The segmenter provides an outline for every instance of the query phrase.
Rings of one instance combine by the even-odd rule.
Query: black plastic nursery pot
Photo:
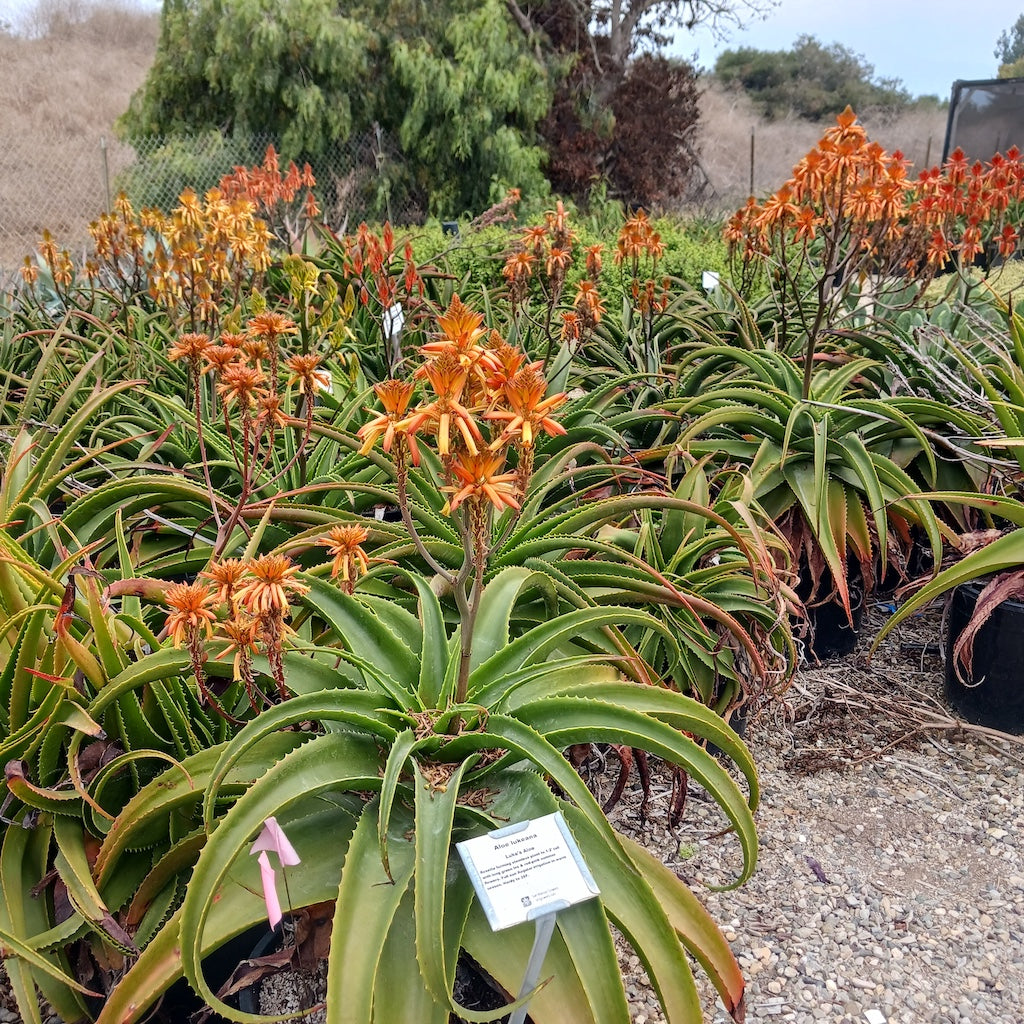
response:
[[[975,635],[971,668],[969,674],[961,663],[954,663],[953,646],[972,614],[985,582],[970,582],[957,587],[951,595],[945,642],[945,692],[950,705],[968,722],[1009,733],[1024,734],[1024,602],[1016,600],[1002,601]]]
[[[851,563],[848,577],[853,617],[852,624],[838,596],[806,607],[806,620],[807,632],[805,641],[809,654],[819,661],[852,653],[856,646],[863,618],[865,601],[859,563]],[[808,601],[811,591],[811,575],[806,566],[802,565],[797,593],[801,600]],[[818,593],[828,594],[833,588],[832,575],[827,569],[823,571]]]

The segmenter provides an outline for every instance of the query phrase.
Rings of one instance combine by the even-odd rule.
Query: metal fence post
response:
[[[111,202],[108,157],[107,144],[105,136],[101,136],[100,142],[105,200],[106,204],[105,208],[105,212],[110,212],[112,206]]]

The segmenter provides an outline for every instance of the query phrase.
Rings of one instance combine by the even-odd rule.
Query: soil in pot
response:
[[[950,597],[945,644],[945,694],[951,705],[963,718],[971,723],[1015,734],[1024,734],[1024,602],[1016,600],[1002,601],[975,635],[970,671],[960,662],[954,662],[953,646],[972,615],[984,582],[971,582],[958,586]]]
[[[239,990],[236,996],[238,1008],[245,1012],[272,1015],[297,1012],[325,1001],[327,989],[326,959],[320,959],[311,970],[292,965],[259,978],[249,985]],[[513,1001],[513,997],[500,986],[466,953],[462,952],[457,963],[453,996],[458,1003],[470,1010],[481,1011],[497,1010]],[[281,948],[281,932],[264,932],[261,940],[252,951],[249,959],[259,964],[260,958],[271,956]],[[312,1024],[324,1024],[326,1012],[321,1009],[301,1019]],[[448,1024],[467,1024],[462,1018],[451,1015]],[[532,1024],[532,1018],[527,1017],[527,1024]]]

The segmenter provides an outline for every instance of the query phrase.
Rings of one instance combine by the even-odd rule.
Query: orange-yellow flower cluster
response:
[[[290,602],[310,589],[297,578],[299,568],[285,555],[269,554],[247,561],[231,558],[212,563],[193,584],[170,584],[165,593],[165,601],[170,609],[165,628],[174,645],[189,650],[200,687],[206,693],[201,671],[205,657],[204,642],[215,637],[227,640],[227,647],[218,658],[233,654],[235,678],[244,681],[253,698],[252,656],[261,646],[267,654],[272,673],[282,694],[286,692],[282,658],[283,646],[289,630],[284,621],[290,613]]]
[[[1024,211],[1024,160],[1015,147],[985,163],[969,163],[958,148],[942,166],[922,171],[915,180],[910,176],[908,163],[900,152],[889,153],[869,137],[848,106],[815,147],[795,166],[792,178],[761,204],[752,198],[730,218],[724,233],[732,251],[750,262],[793,244],[809,246],[824,238],[842,239],[847,252],[862,253],[887,270],[913,276],[929,276],[955,256],[967,265],[987,247],[1006,259],[1017,250]]]
[[[518,508],[527,481],[522,470],[532,464],[532,452],[538,435],[566,432],[551,414],[567,399],[563,393],[545,397],[546,385],[539,363],[527,363],[525,354],[485,327],[483,315],[471,310],[455,295],[447,309],[436,318],[438,335],[419,350],[423,361],[408,382],[392,379],[374,387],[383,409],[357,432],[366,453],[380,440],[385,451],[394,453],[401,466],[407,452],[414,466],[420,462],[419,442],[428,437],[442,460],[448,480],[444,490],[451,494],[449,512],[468,500],[487,502],[497,508]],[[516,472],[504,471],[509,449],[518,453]],[[420,403],[411,404],[418,382],[425,386]]]

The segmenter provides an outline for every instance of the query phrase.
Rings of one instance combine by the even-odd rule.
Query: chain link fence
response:
[[[202,194],[236,166],[261,164],[268,144],[277,142],[267,135],[224,135],[215,131],[186,136],[144,138],[128,144],[109,137],[91,138],[51,132],[7,133],[0,128],[0,280],[6,280],[38,246],[44,230],[48,230],[59,246],[80,257],[89,246],[88,224],[112,208],[112,201],[123,189],[137,209],[147,206],[169,211],[187,186]],[[339,234],[354,227],[362,220],[390,220],[398,225],[420,222],[424,215],[409,192],[403,159],[394,141],[378,129],[343,142],[311,168],[318,183],[315,191],[326,223]]]

